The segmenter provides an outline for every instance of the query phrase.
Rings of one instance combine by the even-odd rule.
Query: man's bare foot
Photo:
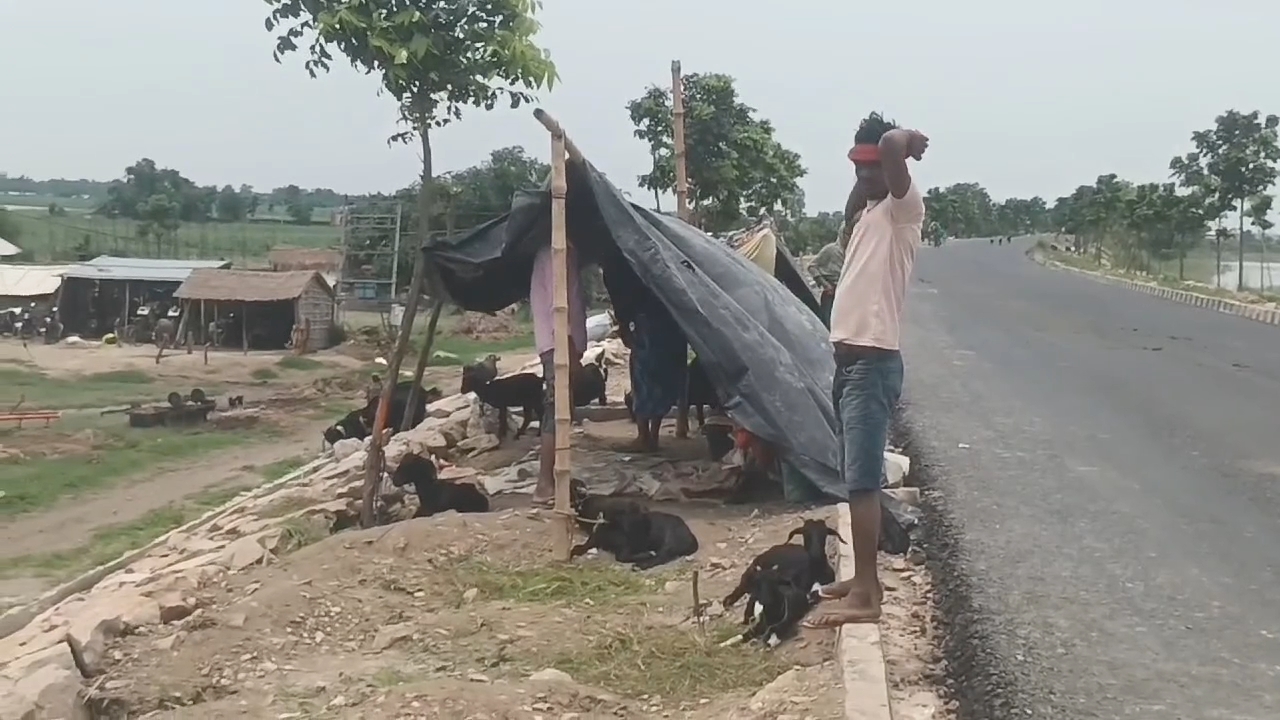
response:
[[[846,597],[855,589],[855,583],[853,579],[841,581],[820,587],[817,593],[819,600],[838,600]],[[879,600],[883,602],[883,586],[880,586],[877,593]]]
[[[550,508],[554,506],[555,500],[554,487],[546,488],[540,487],[536,487],[531,500],[531,504],[535,507]]]
[[[650,452],[649,445],[645,440],[639,439],[635,439],[620,447],[621,452],[640,454],[647,454]]]
[[[847,624],[868,623],[877,623],[881,616],[880,600],[872,593],[855,590],[848,593],[839,603],[808,618],[803,623],[804,627],[812,629],[833,629]]]

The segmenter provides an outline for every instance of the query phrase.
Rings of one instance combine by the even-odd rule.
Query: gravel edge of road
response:
[[[958,703],[957,713],[960,720],[988,720],[992,718],[1030,717],[1032,713],[1023,703],[1011,669],[999,650],[995,638],[995,619],[986,615],[976,601],[967,553],[964,546],[962,524],[948,504],[943,485],[939,481],[946,471],[935,459],[936,451],[926,440],[926,430],[912,422],[910,405],[904,402],[898,411],[891,434],[893,443],[913,460],[905,484],[921,488],[921,503],[926,521],[918,531],[927,558],[926,565],[934,581],[933,599],[942,630],[941,654],[945,662],[947,696]]]

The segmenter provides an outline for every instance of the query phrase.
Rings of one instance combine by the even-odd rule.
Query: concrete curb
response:
[[[1280,309],[1270,308],[1197,293],[1169,288],[1150,283],[1118,278],[1101,273],[1072,267],[1056,261],[1033,255],[1033,259],[1043,265],[1065,270],[1090,277],[1096,280],[1182,303],[1213,310],[1274,326],[1280,326]]]
[[[163,535],[142,547],[127,552],[115,560],[86,572],[74,579],[50,591],[28,604],[11,609],[0,616],[0,638],[7,637],[20,630],[41,614],[75,594],[88,591],[109,575],[131,564],[154,549],[166,543],[176,534],[185,534],[215,521],[243,504],[261,497],[287,484],[299,480],[329,461],[331,457],[321,457],[275,480],[243,493],[196,519]]]
[[[837,632],[837,654],[845,695],[845,720],[892,720],[884,657],[879,626],[875,624],[855,624],[842,626]],[[854,575],[854,563],[851,544],[840,542],[837,575],[843,582]],[[848,503],[840,503],[837,507],[838,530],[843,538],[850,539],[852,527]]]

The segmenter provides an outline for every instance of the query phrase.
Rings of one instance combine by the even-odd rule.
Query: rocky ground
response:
[[[565,565],[551,562],[552,512],[529,510],[522,496],[533,478],[520,461],[531,441],[494,448],[489,421],[466,397],[433,404],[431,421],[394,438],[387,452],[392,464],[409,451],[433,453],[445,463],[444,476],[484,486],[495,499],[492,513],[406,520],[365,531],[352,530],[363,451],[346,446],[293,481],[264,489],[240,505],[166,540],[85,592],[61,602],[0,642],[0,717],[75,718],[78,693],[96,717],[249,718],[547,718],[642,717],[843,718],[843,697],[832,632],[805,632],[777,649],[719,646],[739,629],[740,610],[718,605],[752,556],[779,541],[804,518],[832,516],[830,507],[799,511],[794,506],[725,506],[707,501],[678,505],[702,544],[696,556],[641,574],[600,556]],[[928,582],[919,554],[884,560],[888,596],[882,636],[896,717],[923,720],[950,715],[933,690],[938,675]],[[634,458],[610,450],[621,434],[614,423],[588,423],[576,442],[575,469],[598,487],[627,488],[662,497],[656,489],[697,485],[716,469],[691,458]],[[388,495],[383,504],[391,518],[411,514],[415,499]],[[74,665],[67,637],[83,657],[81,669]],[[695,615],[694,579],[704,611]]]

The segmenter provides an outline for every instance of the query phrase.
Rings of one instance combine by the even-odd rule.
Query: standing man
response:
[[[840,601],[805,622],[810,627],[836,627],[848,623],[877,622],[881,614],[882,589],[878,577],[877,554],[881,523],[880,493],[885,449],[892,415],[902,391],[903,367],[900,351],[900,322],[908,281],[921,235],[925,211],[923,196],[911,179],[906,159],[920,159],[928,146],[928,137],[916,131],[901,129],[874,112],[860,124],[849,156],[856,168],[855,203],[866,207],[851,234],[835,296],[830,331],[836,363],[832,397],[840,425],[840,472],[849,494],[855,573],[854,579],[821,588],[821,597]]]
[[[539,475],[533,498],[534,505],[549,506],[554,502],[555,483],[554,476],[555,437],[554,380],[554,296],[552,250],[548,243],[535,254],[531,277],[529,301],[536,346],[541,362],[544,381],[544,413],[540,423]],[[574,246],[570,243],[567,248],[567,289],[568,293],[570,389],[580,370],[580,361],[587,343],[585,298],[581,286],[578,259]]]

